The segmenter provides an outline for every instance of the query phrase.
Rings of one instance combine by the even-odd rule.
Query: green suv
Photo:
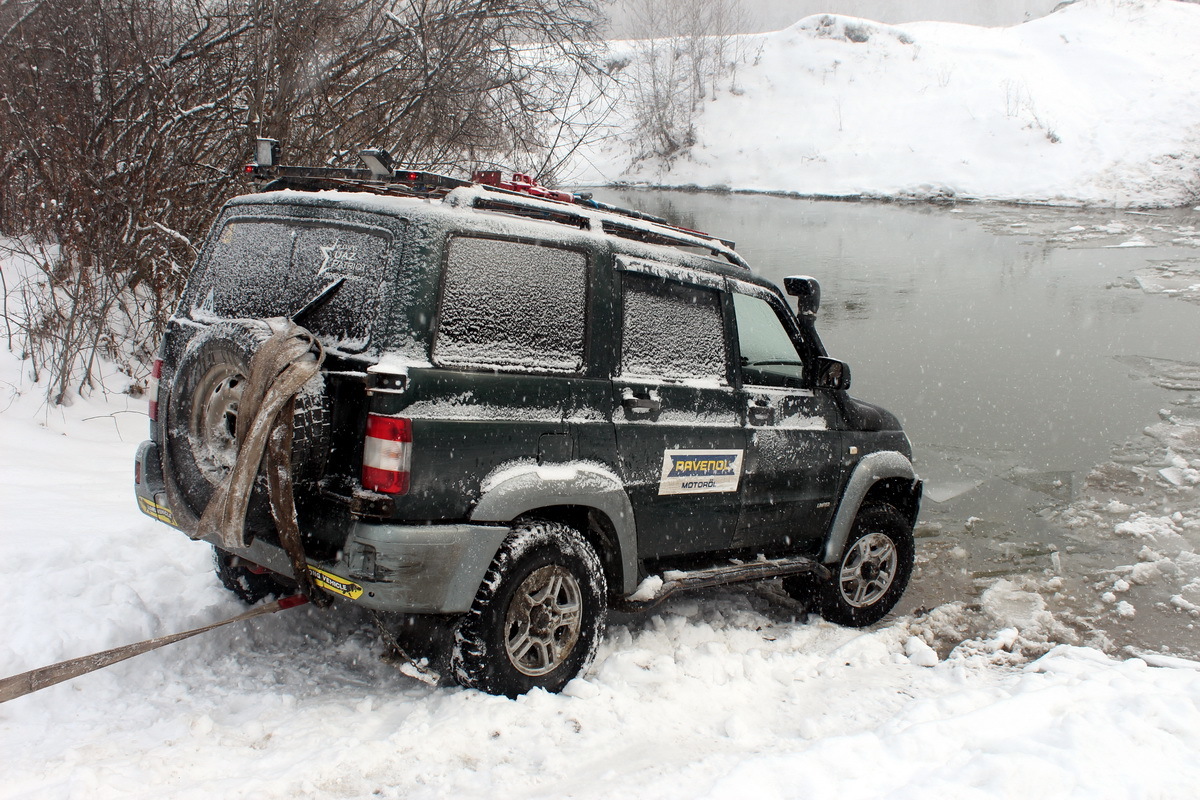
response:
[[[380,151],[366,151],[369,171],[272,166],[269,156],[247,167],[265,191],[231,200],[220,213],[163,340],[151,390],[151,438],[137,451],[136,494],[143,512],[215,546],[218,576],[247,602],[300,589],[316,602],[335,598],[409,620],[442,624],[451,675],[459,684],[513,697],[536,687],[557,691],[587,666],[603,634],[606,611],[647,608],[680,589],[780,577],[786,591],[831,621],[859,627],[879,620],[897,603],[910,577],[921,485],[911,464],[911,447],[895,415],[848,396],[849,369],[827,355],[814,327],[820,288],[807,276],[784,281],[798,314],[775,285],[753,274],[730,242],[580,196],[546,190],[524,176],[477,175],[473,182],[392,169]]]

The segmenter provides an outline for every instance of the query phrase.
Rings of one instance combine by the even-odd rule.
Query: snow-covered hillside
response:
[[[1200,203],[1200,5],[1169,0],[1081,0],[1043,18],[1010,28],[985,28],[949,23],[915,23],[893,26],[833,15],[812,16],[776,33],[742,37],[739,47],[751,56],[713,100],[705,101],[695,121],[696,145],[668,165],[653,159],[630,163],[645,143],[631,140],[629,122],[615,124],[612,137],[581,155],[572,177],[582,183],[637,182],[673,186],[690,185],[810,195],[979,199],[1041,203],[1174,206]],[[614,54],[637,57],[637,44],[615,43]],[[623,72],[636,74],[637,61]]]

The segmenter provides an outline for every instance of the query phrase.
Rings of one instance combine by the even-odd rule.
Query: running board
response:
[[[804,573],[814,573],[821,581],[833,578],[830,569],[804,556],[735,563],[691,571],[667,570],[659,579],[662,583],[656,588],[651,588],[653,576],[644,580],[635,593],[613,605],[616,610],[629,612],[646,610],[655,606],[677,591],[705,588],[742,582],[768,579]]]

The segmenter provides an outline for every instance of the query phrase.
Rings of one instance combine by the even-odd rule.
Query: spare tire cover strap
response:
[[[241,398],[237,435],[239,446],[235,464],[223,483],[217,487],[199,522],[198,535],[205,538],[217,538],[226,549],[245,547],[245,519],[255,478],[268,452],[268,440],[276,430],[287,429],[278,434],[278,444],[270,449],[267,467],[272,512],[281,540],[291,557],[297,580],[311,598],[311,582],[298,533],[290,469],[292,412],[296,395],[308,381],[317,375],[325,353],[311,333],[289,321],[284,321],[256,352],[250,362],[247,383]]]

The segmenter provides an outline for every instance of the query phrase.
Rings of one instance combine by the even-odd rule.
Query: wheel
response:
[[[863,627],[879,621],[896,605],[906,588],[913,569],[915,549],[912,526],[898,510],[887,505],[865,507],[859,511],[839,563],[833,567],[833,578],[829,581],[816,581],[810,595],[819,614],[830,622],[853,627]]]
[[[459,685],[513,698],[538,687],[555,693],[590,664],[603,633],[606,608],[607,586],[599,557],[578,531],[562,523],[541,521],[518,524],[500,548],[483,581],[472,606],[457,628],[451,658],[451,671]]]
[[[168,396],[164,428],[169,474],[192,515],[200,517],[216,489],[235,466],[238,450],[238,412],[250,360],[271,330],[263,323],[220,323],[193,338],[180,358]],[[293,421],[292,476],[297,483],[313,482],[320,477],[328,451],[329,431],[326,392],[306,390],[296,397]],[[269,506],[265,489],[265,475],[260,473],[248,513],[248,526],[257,529],[270,529]]]
[[[222,585],[246,603],[252,605],[270,596],[282,597],[292,594],[296,591],[295,587],[286,583],[270,572],[256,573],[245,567],[234,564],[235,556],[214,546],[215,571]]]

